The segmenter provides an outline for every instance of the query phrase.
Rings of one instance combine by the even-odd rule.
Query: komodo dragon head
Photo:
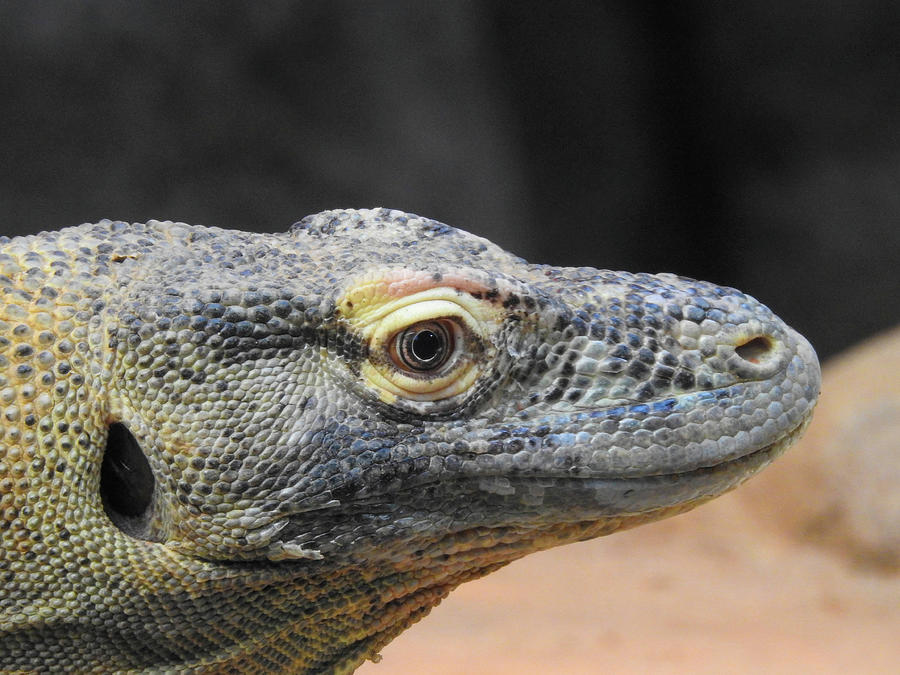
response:
[[[194,672],[348,672],[425,614],[455,587],[533,551],[602,535],[687,510],[738,485],[781,453],[803,431],[819,392],[819,366],[810,344],[756,300],[736,290],[675,276],[532,265],[471,234],[402,212],[345,210],[307,217],[285,234],[256,234],[159,222],[132,225],[108,222],[0,242],[0,393],[4,415],[0,432],[0,667],[38,671],[187,670]]]

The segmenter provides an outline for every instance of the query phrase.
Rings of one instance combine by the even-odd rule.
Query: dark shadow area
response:
[[[486,236],[532,261],[643,271],[672,271],[741,288],[763,299],[827,356],[899,320],[900,277],[895,268],[900,249],[900,9],[896,3],[700,2],[647,6],[612,3],[465,2],[417,3],[294,2],[151,5],[86,0],[80,3],[11,3],[0,6],[0,234],[16,235],[109,217],[136,221],[156,218],[263,231],[282,230],[308,213],[335,207],[389,206],[420,213]]]

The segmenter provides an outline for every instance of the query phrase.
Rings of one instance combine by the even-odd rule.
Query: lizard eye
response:
[[[453,353],[458,340],[459,326],[453,320],[443,319],[439,320],[419,322],[394,335],[390,342],[390,356],[396,366],[415,372],[427,372],[439,370],[448,360]]]
[[[455,294],[449,299],[435,291],[406,299],[375,318],[364,328],[368,338],[368,358],[360,370],[365,382],[377,391],[382,400],[393,402],[399,399],[422,402],[436,402],[454,397],[468,390],[482,372],[488,327],[485,320],[459,302]]]
[[[481,343],[475,336],[476,320],[468,314],[443,302],[426,302],[405,307],[384,318],[370,341],[370,367],[367,371],[369,381],[383,391],[395,396],[411,400],[434,401],[445,399],[465,391],[477,377],[480,370],[477,357],[482,348]],[[438,313],[442,310],[449,312],[443,316]]]
[[[366,388],[386,403],[401,405],[424,412],[448,410],[458,403],[491,368],[498,348],[497,334],[506,316],[504,308],[484,298],[485,288],[473,282],[471,290],[462,290],[453,286],[434,286],[415,291],[415,285],[435,280],[412,272],[397,275],[391,284],[382,279],[365,279],[349,289],[337,302],[340,317],[366,345],[365,356],[354,373]]]

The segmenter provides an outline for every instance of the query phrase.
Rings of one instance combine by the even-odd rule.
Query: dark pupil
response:
[[[424,364],[428,364],[438,358],[442,349],[442,340],[434,331],[425,329],[416,333],[411,342],[410,346],[413,357],[418,361]]]

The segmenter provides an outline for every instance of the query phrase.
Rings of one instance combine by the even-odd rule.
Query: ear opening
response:
[[[153,515],[155,480],[148,461],[137,440],[123,423],[112,423],[108,430],[107,442],[101,466],[100,491],[104,509],[113,524],[131,537],[151,541],[158,541],[152,537],[151,522]]]

